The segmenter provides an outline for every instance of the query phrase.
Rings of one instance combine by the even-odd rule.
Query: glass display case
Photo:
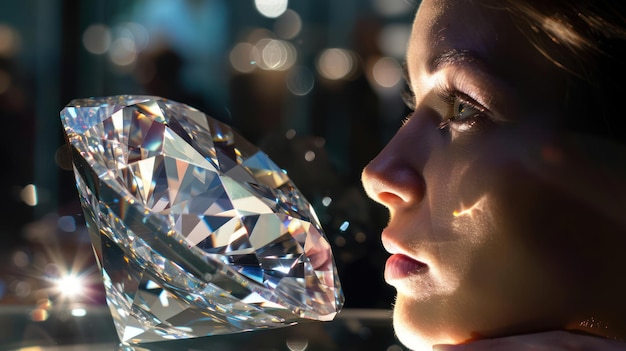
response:
[[[391,312],[387,310],[365,309],[345,309],[331,322],[309,322],[290,327],[192,339],[143,344],[131,347],[120,345],[108,309],[103,306],[90,306],[75,304],[59,310],[55,309],[47,310],[24,307],[0,307],[0,337],[2,349],[8,351],[193,351],[228,350],[291,351],[330,351],[335,350],[374,351],[400,351],[405,350],[395,338],[391,325]]]

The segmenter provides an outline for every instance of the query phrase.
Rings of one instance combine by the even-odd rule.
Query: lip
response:
[[[384,275],[386,281],[390,284],[395,281],[404,279],[408,277],[423,274],[428,270],[428,265],[422,262],[413,259],[403,254],[396,253],[389,257],[386,263]]]

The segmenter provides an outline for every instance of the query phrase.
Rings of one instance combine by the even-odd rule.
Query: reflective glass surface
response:
[[[67,305],[64,309],[43,312],[37,308],[23,307],[10,307],[0,308],[0,323],[3,327],[0,333],[0,347],[4,351],[158,351],[261,350],[313,351],[318,350],[353,350],[400,351],[405,350],[395,338],[391,326],[391,312],[387,310],[361,309],[343,310],[333,322],[313,322],[301,324],[292,327],[182,340],[144,344],[136,347],[120,346],[113,323],[107,308],[81,305]]]

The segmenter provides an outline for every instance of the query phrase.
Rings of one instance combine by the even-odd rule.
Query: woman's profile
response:
[[[626,5],[623,1],[424,0],[418,9],[408,47],[406,65],[412,113],[389,143],[363,171],[363,184],[370,197],[390,210],[389,224],[382,234],[383,246],[392,255],[386,263],[385,280],[398,291],[394,307],[394,328],[401,341],[413,350],[430,350],[435,345],[447,344],[464,346],[437,346],[441,350],[579,350],[626,350],[626,254],[626,135],[623,106],[626,54]]]

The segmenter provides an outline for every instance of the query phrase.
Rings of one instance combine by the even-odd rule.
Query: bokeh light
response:
[[[270,18],[275,18],[283,14],[287,10],[288,4],[288,0],[255,0],[255,6],[258,11],[264,16]]]
[[[327,196],[323,198],[322,201],[323,206],[328,207],[332,202],[332,198]]]
[[[272,70],[283,71],[292,67],[297,58],[296,50],[291,43],[282,40],[265,38],[258,41],[251,52],[252,60],[256,63],[258,67],[264,70]]]
[[[150,35],[147,29],[142,25],[138,23],[132,22],[124,22],[116,26],[114,30],[116,38],[127,38],[132,40],[135,46],[137,51],[142,51],[149,47],[150,43]]]
[[[76,222],[73,216],[61,216],[57,221],[57,227],[61,230],[65,232],[75,232],[77,228]]]
[[[356,70],[357,65],[356,63],[355,54],[348,50],[339,48],[331,48],[323,51],[318,58],[317,65],[318,72],[327,79],[332,80],[346,79],[351,77]]]
[[[35,308],[31,313],[31,320],[35,322],[41,322],[45,321],[49,318],[49,314],[47,310],[42,308]]]
[[[306,152],[305,153],[304,157],[307,162],[313,162],[311,161],[315,160],[316,156],[315,152],[311,150],[310,150]]]
[[[401,66],[396,59],[389,57],[383,57],[377,60],[372,69],[372,76],[375,83],[381,87],[386,88],[390,88],[394,87],[400,83],[402,79],[402,70]]]
[[[18,52],[20,48],[21,38],[19,32],[12,27],[4,24],[0,24],[0,56],[8,57],[12,57]]]
[[[335,236],[334,242],[337,247],[341,247],[345,246],[347,242],[345,238],[341,236],[337,236],[336,238]]]
[[[305,351],[308,347],[308,340],[304,339],[287,339],[286,341],[286,345],[290,351]]]
[[[348,221],[344,221],[340,226],[340,228],[339,226],[340,231],[344,232],[349,228],[350,224]]]
[[[28,256],[24,251],[19,250],[14,253],[13,252],[12,260],[13,264],[18,268],[23,269],[27,267],[29,263],[30,260]]]
[[[315,77],[313,73],[307,68],[303,66],[297,66],[291,70],[286,78],[287,87],[291,93],[297,96],[302,96],[306,95],[311,92],[314,86],[315,82]]]
[[[33,184],[29,184],[22,189],[20,193],[20,196],[23,202],[29,206],[36,206],[38,203],[38,198],[37,189],[35,185]]]
[[[87,315],[87,311],[85,308],[77,307],[78,308],[73,308],[71,311],[71,315],[75,317],[83,317]]]
[[[410,24],[393,24],[383,27],[377,38],[378,45],[384,55],[400,59],[405,57],[406,54],[407,44],[409,40],[412,28]]]
[[[137,51],[135,43],[132,39],[126,37],[122,37],[114,40],[112,43],[109,53],[110,60],[116,65],[122,67],[129,66],[135,63],[137,56]]]
[[[109,49],[111,45],[112,39],[111,32],[108,26],[101,24],[92,24],[85,30],[82,37],[82,41],[83,45],[88,52],[92,54],[98,55],[106,53]]]
[[[255,28],[251,30],[250,30],[246,36],[245,42],[246,41],[249,43],[255,44],[259,41],[263,39],[275,39],[276,37],[275,33],[265,28]]]
[[[249,73],[253,72],[256,68],[256,64],[253,60],[252,53],[254,49],[254,45],[246,42],[242,42],[235,45],[231,51],[230,50],[229,59],[232,67],[237,71],[243,73]]]
[[[287,48],[284,42],[277,40],[270,40],[263,44],[261,53],[261,57],[264,64],[270,69],[277,69],[282,66],[283,66],[287,59],[288,55]]]
[[[287,10],[280,16],[276,20],[274,24],[274,31],[280,38],[285,39],[291,39],[296,37],[300,32],[302,28],[302,22],[301,18],[298,13],[292,10]]]
[[[286,139],[290,140],[294,138],[295,137],[297,133],[296,130],[292,129],[290,129],[286,131],[285,135]]]
[[[357,243],[364,243],[367,239],[367,238],[366,234],[360,231],[354,235],[354,238]]]
[[[29,295],[30,295],[32,287],[30,282],[26,281],[16,281],[15,284],[14,288],[14,292],[16,296],[21,298],[25,298]]]
[[[405,15],[413,9],[417,7],[418,2],[414,2],[406,0],[372,0],[372,4],[377,13],[389,17]]]

